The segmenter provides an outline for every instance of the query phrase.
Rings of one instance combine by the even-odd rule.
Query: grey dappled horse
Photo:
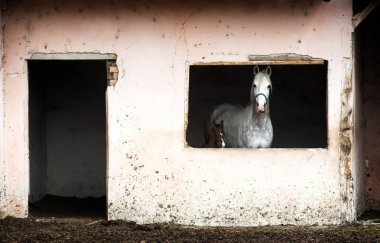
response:
[[[273,129],[270,117],[269,101],[269,97],[272,90],[272,85],[270,77],[272,71],[269,65],[265,70],[260,71],[258,66],[254,66],[254,79],[251,87],[250,96],[250,104],[245,107],[229,104],[223,104],[216,107],[212,112],[209,121],[220,123],[223,119],[224,125],[226,147],[255,148],[267,148],[271,146],[273,138]]]

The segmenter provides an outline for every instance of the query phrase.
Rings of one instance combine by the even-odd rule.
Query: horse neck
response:
[[[265,111],[261,113],[256,111],[256,104],[255,102],[251,102],[251,104],[245,109],[247,109],[246,112],[248,117],[246,118],[248,119],[254,124],[255,124],[258,126],[263,126],[267,121],[269,117],[270,111],[269,101],[268,100]]]

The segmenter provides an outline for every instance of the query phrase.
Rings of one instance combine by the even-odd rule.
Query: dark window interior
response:
[[[272,148],[327,148],[327,62],[322,65],[271,65],[272,71],[271,79],[273,86],[273,92],[270,98],[270,110],[274,133]],[[189,90],[188,125],[186,133],[186,141],[192,147],[200,148],[205,145],[204,124],[214,106],[223,103],[231,103],[245,106],[249,103],[250,89],[253,79],[253,65],[190,65]],[[259,66],[261,70],[268,66]]]

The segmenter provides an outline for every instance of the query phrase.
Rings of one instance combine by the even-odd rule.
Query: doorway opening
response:
[[[95,216],[106,217],[106,168],[107,164],[106,151],[106,103],[105,96],[107,85],[107,60],[28,60],[29,88],[29,153],[30,169],[29,210],[30,214],[44,216]]]
[[[363,167],[363,171],[365,190],[364,197],[366,200],[365,204],[367,212],[363,216],[364,219],[373,219],[380,220],[380,155],[379,151],[380,137],[380,59],[380,49],[378,44],[380,41],[380,31],[378,27],[380,23],[380,6],[377,6],[360,24],[355,30],[356,71],[359,82],[360,95],[354,98],[361,104],[356,107],[361,126],[357,128],[362,132],[363,140],[363,144],[359,150],[363,150],[363,159],[358,163]],[[368,1],[354,1],[354,13],[364,12],[365,7],[370,5]]]

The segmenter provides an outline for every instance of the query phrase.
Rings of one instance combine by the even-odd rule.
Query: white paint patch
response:
[[[7,73],[6,75],[12,78],[14,78],[18,76],[20,74],[18,73]]]

